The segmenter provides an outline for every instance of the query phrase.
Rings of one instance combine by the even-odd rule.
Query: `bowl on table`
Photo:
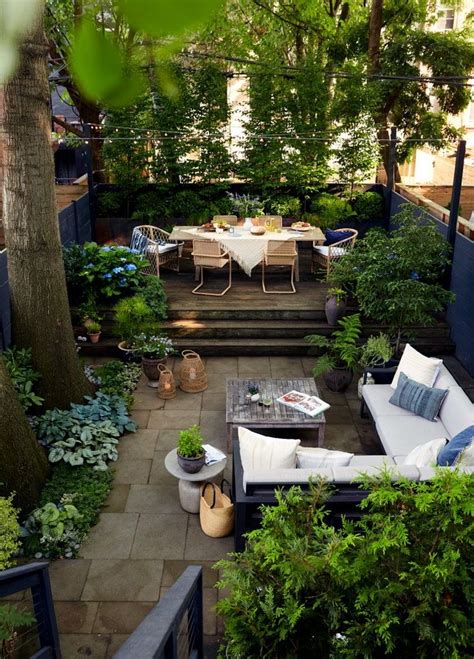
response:
[[[250,230],[251,234],[256,235],[261,235],[265,234],[266,230],[264,226],[252,226],[252,228]]]

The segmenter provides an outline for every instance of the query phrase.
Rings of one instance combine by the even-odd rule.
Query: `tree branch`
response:
[[[296,23],[288,19],[272,9],[269,6],[258,0],[252,0],[255,5],[268,12],[283,22],[292,26],[296,28],[301,29],[305,31],[309,31],[313,29],[307,24]]]
[[[67,131],[72,133],[78,136],[79,137],[85,137],[84,132],[79,129],[75,126],[67,121],[60,118],[54,115],[52,117],[53,122],[61,126],[67,130]]]

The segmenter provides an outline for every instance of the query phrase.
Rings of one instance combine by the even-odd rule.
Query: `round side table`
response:
[[[191,474],[186,472],[179,466],[177,458],[177,449],[174,449],[166,455],[164,464],[167,471],[179,480],[178,486],[180,503],[181,507],[187,512],[196,514],[199,513],[200,503],[200,493],[201,485],[206,481],[212,481],[221,475],[225,468],[227,459],[225,458],[218,462],[208,466],[204,465],[198,473]]]

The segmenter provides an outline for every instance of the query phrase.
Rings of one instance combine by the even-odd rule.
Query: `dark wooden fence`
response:
[[[75,242],[81,244],[85,242],[90,241],[92,236],[89,195],[88,192],[59,211],[58,218],[60,233],[62,244],[66,246]],[[11,342],[11,319],[7,264],[7,250],[3,249],[0,253],[0,350],[7,348]]]

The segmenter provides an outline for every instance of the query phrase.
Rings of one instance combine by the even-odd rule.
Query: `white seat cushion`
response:
[[[296,469],[296,450],[300,443],[300,440],[276,438],[265,436],[254,432],[246,428],[239,427],[238,432],[241,460],[244,471],[251,470],[255,470]]]
[[[398,384],[399,374],[402,372],[409,378],[428,387],[433,387],[442,364],[442,360],[424,356],[407,343],[401,359],[394,377],[390,386],[395,390]]]
[[[349,464],[349,466],[359,468],[369,466],[379,467],[384,466],[394,466],[395,462],[390,456],[384,455],[354,455]]]
[[[330,246],[332,247],[331,251],[331,255],[334,256],[341,256],[345,254],[347,250],[345,248],[341,247],[336,247]],[[317,252],[326,257],[328,257],[329,253],[329,246],[315,246],[314,249]]]
[[[447,368],[443,363],[440,367],[438,375],[435,381],[434,386],[441,389],[446,389],[453,386],[458,386],[458,384]]]
[[[350,483],[359,479],[361,475],[365,475],[377,477],[381,474],[383,467],[381,466],[376,466],[356,467],[349,466],[347,467],[333,467],[334,481],[337,483]],[[391,476],[391,480],[394,481],[398,480],[400,476],[408,478],[415,481],[419,481],[419,472],[416,467],[408,465],[403,465],[399,466],[394,466],[388,469]]]
[[[362,389],[364,400],[374,420],[379,416],[407,416],[412,417],[416,416],[414,413],[399,407],[389,402],[390,397],[394,394],[391,385],[375,385],[364,385]]]
[[[433,422],[412,414],[405,416],[401,415],[397,416],[379,416],[376,420],[376,427],[381,442],[387,454],[391,456],[405,456],[416,447],[428,441],[442,437],[450,438],[450,435],[441,421]]]
[[[178,245],[174,243],[167,243],[163,245],[159,244],[155,245],[149,245],[147,248],[147,253],[154,254],[156,254],[157,248],[158,250],[159,255],[160,254],[172,251],[178,249]]]

